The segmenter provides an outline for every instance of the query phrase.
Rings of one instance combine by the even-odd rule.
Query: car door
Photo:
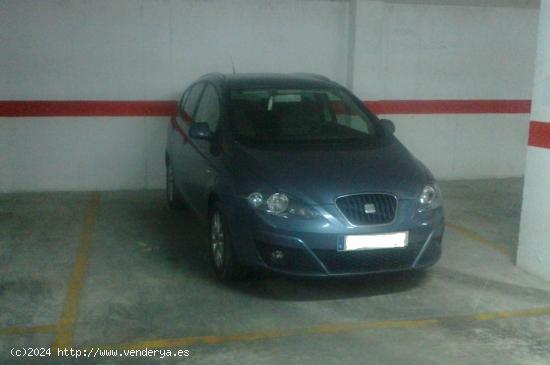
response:
[[[214,137],[212,141],[193,139],[192,142],[195,148],[196,152],[191,163],[194,173],[188,177],[190,178],[188,188],[194,206],[199,213],[204,215],[207,210],[209,188],[215,179],[217,168],[216,168],[221,152],[218,140],[219,130],[218,126],[221,113],[220,99],[218,91],[213,83],[207,83],[203,92],[197,109],[195,114],[194,123],[207,123]]]
[[[175,136],[172,142],[172,159],[176,183],[178,189],[186,201],[190,201],[191,194],[189,190],[189,186],[190,176],[195,172],[193,166],[194,155],[196,152],[188,136],[188,130],[193,121],[194,116],[201,96],[203,92],[205,84],[201,82],[193,85],[187,90],[182,101],[173,125],[175,132]]]

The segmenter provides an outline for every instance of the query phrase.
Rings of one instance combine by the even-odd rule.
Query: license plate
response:
[[[363,250],[385,249],[394,248],[403,248],[407,246],[408,242],[408,231],[403,232],[398,232],[383,234],[359,235],[353,235],[345,236],[345,244],[344,251]]]

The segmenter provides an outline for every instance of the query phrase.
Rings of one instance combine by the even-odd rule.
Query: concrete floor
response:
[[[219,284],[214,278],[207,260],[205,229],[190,212],[172,213],[165,206],[162,192],[126,192],[15,194],[0,195],[0,364],[34,363],[161,364],[197,363],[202,364],[250,363],[259,364],[299,363],[348,364],[550,364],[550,285],[513,266],[517,238],[522,182],[518,179],[480,181],[442,182],[449,224],[444,241],[444,253],[440,262],[426,273],[385,275],[349,280],[303,280],[266,276],[227,286]],[[82,349],[95,347],[125,349],[189,349],[189,358],[129,358],[120,357],[83,359],[55,358],[14,358],[9,354],[12,347],[47,347],[54,344]]]

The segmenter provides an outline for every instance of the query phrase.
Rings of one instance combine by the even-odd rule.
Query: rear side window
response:
[[[220,115],[219,100],[218,95],[213,85],[208,84],[205,89],[198,108],[196,113],[195,120],[198,123],[208,123],[211,131],[216,131],[217,126]]]
[[[204,88],[204,84],[200,83],[193,86],[188,93],[188,95],[185,100],[181,111],[183,120],[187,123],[193,122],[193,117],[196,107],[201,95]]]

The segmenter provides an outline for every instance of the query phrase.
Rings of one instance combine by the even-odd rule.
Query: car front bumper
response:
[[[234,198],[226,212],[235,252],[241,264],[251,268],[301,276],[348,276],[419,269],[431,266],[437,262],[441,255],[444,229],[444,217],[442,207],[423,213],[416,213],[416,202],[412,200],[400,201],[395,220],[391,224],[367,226],[352,226],[334,205],[330,205],[315,207],[321,214],[320,218],[308,219],[295,217],[283,218],[256,211],[244,199]],[[338,248],[347,235],[379,234],[408,231],[408,246],[401,248],[348,251],[342,251]]]

